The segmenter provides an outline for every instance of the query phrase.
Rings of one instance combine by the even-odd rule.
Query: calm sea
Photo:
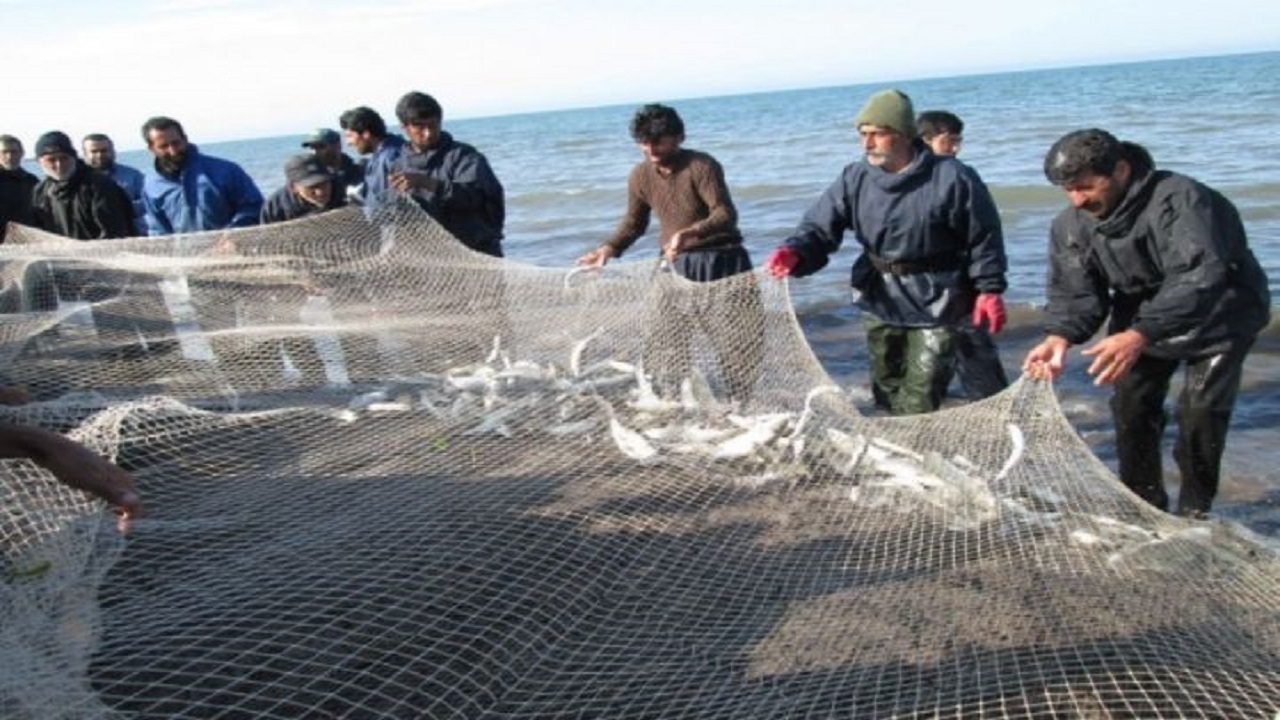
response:
[[[1014,303],[1012,327],[1000,337],[1003,360],[1014,377],[1025,349],[1038,337],[1036,305],[1042,298],[1048,223],[1065,199],[1042,177],[1042,158],[1052,142],[1068,130],[1097,126],[1148,147],[1160,167],[1184,172],[1224,192],[1241,209],[1253,248],[1270,276],[1273,296],[1280,298],[1280,149],[1275,116],[1280,104],[1280,52],[895,82],[920,109],[950,109],[966,121],[962,159],[977,169],[992,190],[1001,212],[1011,265],[1007,298]],[[687,146],[709,152],[721,161],[740,214],[740,224],[757,263],[793,229],[805,209],[860,151],[851,120],[867,94],[890,84],[875,84],[696,99],[639,98],[631,105],[446,121],[446,130],[484,151],[506,188],[508,204],[505,249],[510,260],[547,266],[567,266],[610,233],[624,207],[626,174],[639,157],[626,128],[636,105],[656,100],[674,105],[687,122]],[[1219,512],[1270,535],[1280,535],[1280,452],[1273,438],[1280,421],[1280,337],[1274,322],[1251,356],[1228,447]],[[794,301],[815,351],[835,378],[853,388],[866,384],[866,359],[855,349],[860,333],[849,303],[847,272],[857,250],[851,241],[824,272],[791,284]],[[1093,388],[1078,358],[1058,389],[1068,416],[1105,461],[1114,462],[1105,389]],[[204,152],[240,162],[266,194],[283,184],[282,163],[310,128],[299,128],[299,135],[200,145]],[[628,258],[648,260],[657,247],[646,238]],[[138,151],[121,154],[121,161],[145,169],[149,156]],[[316,118],[316,125],[336,126],[337,106],[330,118]],[[369,98],[374,107],[389,107],[395,98]]]

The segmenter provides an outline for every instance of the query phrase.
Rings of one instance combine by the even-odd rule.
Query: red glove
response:
[[[783,278],[791,275],[800,262],[801,258],[797,250],[790,246],[781,246],[774,250],[766,259],[765,268],[774,278]]]
[[[1001,295],[994,293],[980,293],[976,300],[972,316],[973,326],[981,328],[986,324],[988,331],[993,334],[999,333],[1006,324],[1006,312]]]

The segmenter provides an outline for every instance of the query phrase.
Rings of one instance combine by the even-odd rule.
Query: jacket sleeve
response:
[[[645,198],[641,186],[641,174],[644,169],[642,165],[637,165],[628,177],[627,207],[623,216],[614,232],[605,243],[614,250],[614,256],[619,257],[647,231],[651,215],[651,206]]]
[[[1070,218],[1071,209],[1056,217],[1051,226],[1045,316],[1045,330],[1047,334],[1062,336],[1073,344],[1083,343],[1096,333],[1110,311],[1110,294],[1106,279],[1089,260],[1088,241],[1082,237],[1081,227]]]
[[[982,293],[1003,293],[1007,286],[1007,261],[1001,223],[998,211],[990,192],[976,172],[965,166],[963,177],[964,196],[955,225],[963,230],[967,248],[968,262],[967,272],[975,288]]]
[[[229,177],[228,197],[233,211],[227,227],[243,227],[258,225],[264,200],[257,186],[244,170],[237,165],[233,165]]]
[[[829,186],[814,204],[808,209],[794,234],[784,243],[797,250],[800,256],[800,262],[792,274],[798,278],[815,273],[825,267],[831,255],[841,247],[844,232],[853,227],[853,213],[856,202],[857,166],[851,165],[844,170],[839,178]]]
[[[1142,304],[1131,327],[1153,342],[1175,337],[1202,326],[1220,297],[1229,287],[1228,271],[1230,250],[1218,242],[1229,222],[1239,224],[1238,215],[1226,207],[1220,207],[1205,188],[1189,184],[1178,191],[1162,198],[1152,222],[1164,279],[1152,298]]]

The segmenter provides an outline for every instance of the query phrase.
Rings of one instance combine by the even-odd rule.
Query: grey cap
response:
[[[299,183],[308,186],[331,180],[331,175],[314,156],[302,154],[291,157],[286,162],[284,167],[286,179],[290,184]]]

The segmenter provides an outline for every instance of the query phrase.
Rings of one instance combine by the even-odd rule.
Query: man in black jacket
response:
[[[0,240],[2,242],[6,223],[11,222],[29,224],[29,219],[32,191],[39,179],[20,165],[25,151],[20,140],[13,135],[0,135]]]
[[[1184,363],[1187,377],[1178,402],[1179,434],[1173,451],[1182,477],[1177,513],[1197,517],[1209,510],[1218,487],[1222,452],[1241,378],[1242,364],[1257,335],[1270,319],[1268,279],[1250,249],[1237,209],[1221,194],[1187,177],[1155,168],[1149,153],[1139,145],[1119,141],[1105,130],[1089,129],[1066,134],[1049,149],[1044,168],[1048,180],[1065,191],[1071,205],[1053,221],[1050,242],[1046,338],[1029,352],[1022,368],[1033,377],[1052,380],[1062,373],[1068,347],[1088,341],[1110,316],[1109,335],[1081,351],[1092,360],[1088,370],[1098,384],[1114,384],[1111,406],[1115,422],[1120,479],[1144,500],[1168,511],[1160,448],[1166,417],[1163,406],[1173,373]]]
[[[442,107],[432,96],[419,92],[409,92],[398,101],[395,111],[409,142],[388,178],[388,186],[408,195],[452,235],[473,250],[497,257],[503,257],[501,243],[505,218],[504,190],[484,155],[470,145],[456,141],[450,133],[442,130]]]
[[[345,206],[345,195],[337,191],[338,182],[318,158],[312,155],[301,154],[290,157],[284,165],[286,184],[268,197],[264,203],[259,222],[266,224],[288,221],[338,208]]]
[[[46,176],[33,190],[31,216],[33,226],[74,239],[87,240],[128,237],[134,234],[134,213],[131,199],[114,181],[95,172],[79,159],[69,137],[57,130],[41,135],[35,146],[37,159]]]

